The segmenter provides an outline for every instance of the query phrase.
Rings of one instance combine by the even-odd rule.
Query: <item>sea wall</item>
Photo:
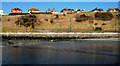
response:
[[[14,37],[18,37],[18,38],[22,37],[35,38],[109,38],[110,37],[114,38],[117,37],[115,38],[119,37],[119,33],[0,33],[1,36],[2,34],[2,37],[12,37],[10,38]]]

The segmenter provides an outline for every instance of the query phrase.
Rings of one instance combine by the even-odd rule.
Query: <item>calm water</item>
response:
[[[86,40],[88,39],[82,40],[78,40],[60,41],[54,41],[56,42],[48,41],[43,41],[23,40],[18,40],[20,41],[12,40],[17,43],[13,46],[19,46],[18,48],[12,47],[11,46],[13,45],[7,45],[7,43],[5,42],[2,43],[5,44],[6,44],[3,48],[2,51],[2,63],[5,64],[113,64],[117,62],[118,61],[118,57],[116,55],[119,53],[115,51],[119,50],[115,47],[118,45],[118,41],[115,37],[115,39],[111,38],[113,39],[103,39],[105,40],[100,39],[96,39]]]

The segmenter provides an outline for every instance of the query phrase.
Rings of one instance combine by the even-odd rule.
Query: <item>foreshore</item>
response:
[[[64,38],[68,39],[66,38],[73,38],[71,39],[78,38],[111,38],[109,37],[114,38],[118,38],[119,37],[119,33],[50,33],[52,32],[46,33],[24,33],[20,32],[16,33],[12,33],[8,32],[10,33],[0,33],[1,36],[2,34],[2,37],[17,38],[56,38],[60,39],[58,38],[66,39]]]

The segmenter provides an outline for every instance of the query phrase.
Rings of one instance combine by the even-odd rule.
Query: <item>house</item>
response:
[[[100,8],[98,9],[97,7],[90,12],[100,12],[104,10]]]
[[[3,10],[0,10],[0,15],[3,15]]]
[[[13,9],[13,7],[11,12],[14,13],[23,13],[23,11],[19,8],[18,9],[17,7]]]
[[[85,12],[86,12],[85,9],[76,9],[76,13]]]
[[[58,14],[58,11],[54,8],[53,7],[52,14]]]
[[[65,8],[61,10],[61,14],[73,13],[75,13],[75,10],[73,9],[68,9],[68,7]]]
[[[52,9],[49,8],[46,12],[52,12]]]
[[[58,14],[58,12],[55,8],[51,9],[50,8],[45,12],[51,12],[53,14]]]
[[[109,12],[118,12],[120,10],[117,8],[112,8],[107,10]]]
[[[34,12],[35,13],[39,13],[39,9],[33,8],[29,9],[28,7],[28,13]]]

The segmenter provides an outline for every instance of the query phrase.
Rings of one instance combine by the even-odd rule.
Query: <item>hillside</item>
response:
[[[114,19],[106,21],[93,19],[89,19],[81,22],[76,22],[76,15],[80,15],[85,14],[87,16],[91,16],[91,17],[96,13],[94,12],[83,12],[85,13],[73,14],[68,14],[64,16],[65,15],[59,14],[58,13],[58,18],[56,18],[56,15],[52,14],[35,14],[35,15],[37,18],[37,22],[35,24],[35,28],[30,28],[30,27],[26,29],[26,27],[22,26],[21,27],[15,24],[15,23],[18,19],[18,17],[24,16],[22,15],[13,15],[15,16],[10,15],[6,16],[2,16],[2,28],[3,32],[26,32],[26,30],[30,32],[69,32],[70,30],[70,17],[71,19],[71,31],[74,32],[96,32],[93,30],[97,27],[98,27],[102,28],[102,32],[105,31],[115,31],[115,29],[118,30],[118,20],[116,19]],[[115,17],[118,13],[112,13]],[[91,20],[93,20],[93,21],[91,24]],[[52,18],[52,23],[51,21]],[[116,29],[115,27],[116,25]]]

